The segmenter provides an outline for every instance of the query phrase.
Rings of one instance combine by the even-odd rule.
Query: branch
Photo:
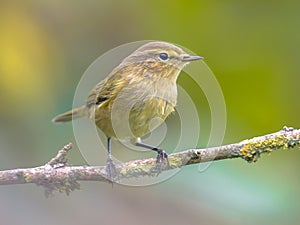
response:
[[[79,181],[99,181],[110,182],[107,177],[105,166],[72,166],[66,165],[67,161],[66,156],[68,152],[72,147],[71,143],[63,147],[54,158],[53,158],[45,165],[37,167],[31,168],[16,169],[0,171],[0,185],[23,184],[34,183],[44,187],[46,196],[50,195],[56,190],[68,194],[72,191],[80,188]],[[242,141],[238,143],[216,147],[200,149],[189,149],[181,152],[170,154],[169,157],[170,166],[166,166],[161,170],[168,170],[182,167],[188,165],[211,161],[235,158],[241,158],[249,162],[256,162],[259,158],[261,154],[268,153],[278,149],[286,149],[299,147],[300,141],[300,129],[296,129],[285,127],[278,132]],[[122,179],[135,178],[143,176],[157,176],[156,158],[148,158],[150,159],[136,160],[116,165],[118,179]]]

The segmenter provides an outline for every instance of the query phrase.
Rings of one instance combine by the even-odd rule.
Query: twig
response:
[[[73,146],[72,143],[70,143],[66,145],[60,150],[59,150],[58,154],[47,163],[49,165],[50,165],[55,168],[62,167],[66,165],[67,161],[68,160],[66,156],[67,156],[68,151],[72,149]]]
[[[104,166],[67,166],[66,154],[72,147],[71,143],[60,150],[56,156],[49,161],[46,165],[33,168],[16,169],[0,171],[0,185],[35,183],[44,187],[47,196],[53,193],[54,190],[68,194],[72,191],[80,188],[79,181],[104,181],[108,182],[106,171]],[[181,152],[170,154],[169,158],[170,166],[165,166],[162,170],[168,170],[182,167],[187,165],[210,161],[237,158],[242,158],[249,162],[256,162],[262,153],[270,153],[275,150],[280,149],[287,149],[299,146],[300,142],[300,129],[296,129],[284,127],[281,131],[274,133],[242,141],[238,143],[216,147],[201,149],[189,149]],[[137,160],[124,163],[117,165],[118,179],[135,178],[147,175],[150,176],[157,176],[157,169],[155,165],[157,159],[149,158],[150,159]]]

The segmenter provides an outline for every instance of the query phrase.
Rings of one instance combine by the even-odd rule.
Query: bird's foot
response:
[[[157,151],[158,155],[157,153],[156,165],[156,169],[158,172],[157,174],[158,176],[165,167],[165,159],[167,162],[167,167],[170,167],[169,161],[169,157],[168,155],[165,151],[165,150],[157,148],[152,149],[156,151]]]
[[[107,160],[106,165],[106,169],[107,179],[109,179],[109,180],[112,184],[113,187],[113,183],[114,183],[117,172],[115,165],[113,162],[113,160],[109,157]]]

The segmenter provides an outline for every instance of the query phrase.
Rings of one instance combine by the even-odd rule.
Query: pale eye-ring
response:
[[[165,61],[169,59],[169,57],[167,53],[160,53],[159,56],[160,59]]]

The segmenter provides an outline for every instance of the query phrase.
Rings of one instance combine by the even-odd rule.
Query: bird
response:
[[[129,137],[136,146],[142,147],[157,152],[156,163],[159,167],[159,173],[165,165],[165,159],[169,165],[167,152],[163,149],[143,143],[141,138],[159,126],[175,109],[177,101],[177,86],[176,81],[182,69],[188,64],[193,61],[203,59],[203,57],[191,55],[184,51],[181,47],[167,42],[153,41],[143,45],[122,60],[120,64],[111,71],[104,80],[95,85],[88,95],[85,104],[79,107],[66,112],[55,117],[52,121],[56,123],[66,122],[83,117],[88,117],[103,131],[107,138],[107,153],[106,172],[109,180],[113,183],[116,172],[116,168],[113,162],[111,154],[111,143],[112,137],[119,140]],[[151,123],[151,131],[149,126]]]

